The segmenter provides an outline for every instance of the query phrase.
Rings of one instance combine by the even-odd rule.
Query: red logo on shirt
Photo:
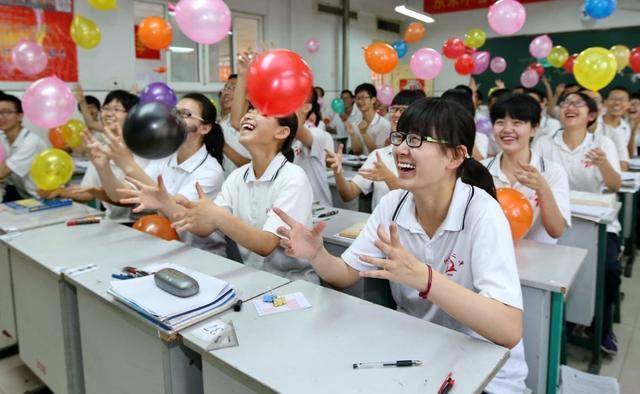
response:
[[[585,158],[583,161],[583,164],[585,168],[590,168],[593,164],[594,163],[590,160]]]
[[[458,260],[456,255],[454,254],[456,253],[452,253],[444,260],[445,266],[445,273],[446,275],[451,277],[453,276],[456,271],[457,273],[456,264],[459,268],[465,264],[462,260]]]

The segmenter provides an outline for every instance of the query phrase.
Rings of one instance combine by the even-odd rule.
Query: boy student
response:
[[[238,124],[231,121],[239,116],[232,113],[235,92],[238,84],[238,74],[231,74],[220,93],[220,98],[221,114],[219,122],[223,132],[225,143],[223,150],[224,154],[224,172],[226,177],[235,169],[246,164],[250,161],[248,151],[239,142]],[[245,102],[239,104],[246,112],[246,99]]]
[[[343,90],[340,95],[340,99],[343,101],[345,109],[343,113],[340,114],[334,113],[330,123],[326,127],[327,131],[332,134],[336,144],[342,144],[346,147],[349,134],[347,133],[346,124],[358,124],[362,119],[362,114],[358,108],[354,106],[354,94],[349,90]]]
[[[598,119],[589,127],[589,131],[598,135],[604,136],[610,139],[615,145],[620,163],[620,167],[622,171],[628,170],[629,155],[628,152],[628,141],[625,141],[624,133],[617,132],[615,128],[606,125],[603,120],[604,115],[607,111],[606,107],[603,103],[602,97],[599,92],[595,92],[590,90],[580,90],[592,98],[596,102],[598,110]]]
[[[618,135],[620,142],[616,144],[620,157],[622,171],[628,170],[628,145],[631,138],[631,129],[629,124],[625,118],[629,107],[630,93],[625,87],[617,86],[609,90],[603,104],[606,108],[606,113],[599,119],[599,123],[605,130],[605,136]]]
[[[552,161],[543,159],[531,151],[530,142],[534,137],[541,118],[540,103],[531,95],[517,94],[499,100],[491,109],[490,115],[493,124],[495,139],[502,150],[496,157],[482,161],[493,177],[496,188],[507,187],[520,191],[529,201],[534,210],[534,223],[525,238],[541,242],[555,244],[571,221],[569,186],[567,175],[561,165]]]
[[[375,109],[377,90],[371,83],[364,83],[355,88],[355,94],[356,104],[362,115],[362,119],[359,123],[355,124],[350,123],[346,124],[348,134],[349,134],[348,148],[353,154],[360,155],[368,155],[371,151],[385,146],[391,129],[391,126],[388,120],[378,114]]]
[[[633,157],[637,156],[637,147],[640,146],[640,141],[639,137],[640,131],[640,91],[639,91],[631,95],[628,112],[628,116],[627,120],[629,123],[631,131],[631,137],[628,146],[629,155]]]
[[[77,83],[74,94],[78,103],[78,111],[82,114],[85,124],[89,130],[100,133],[104,132],[104,127],[99,118],[101,106],[99,100],[93,96],[85,96],[81,85]]]
[[[4,201],[11,201],[33,197],[37,197],[37,191],[30,174],[31,164],[34,157],[43,150],[47,148],[46,142],[35,133],[25,128],[22,123],[23,117],[21,100],[15,96],[6,94],[0,94],[0,128],[2,132],[1,141],[3,145],[6,159],[0,163],[0,179],[3,185],[0,195]]]

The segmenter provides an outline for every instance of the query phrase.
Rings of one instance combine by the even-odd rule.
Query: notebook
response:
[[[30,198],[30,199],[17,200],[15,201],[4,203],[4,205],[15,213],[21,214],[57,208],[68,206],[72,205],[72,199],[55,199],[43,200]]]

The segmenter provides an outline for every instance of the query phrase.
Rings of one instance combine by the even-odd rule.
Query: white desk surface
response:
[[[104,213],[83,204],[74,203],[70,206],[63,207],[24,214],[16,214],[0,205],[0,231],[6,233],[18,231],[23,231],[31,229],[50,225],[63,222],[67,220],[89,215],[104,215]]]
[[[263,317],[259,317],[252,302],[243,306],[242,312],[226,312],[221,318],[233,321],[239,343],[238,347],[215,350],[203,355],[203,362],[222,363],[281,393],[298,393],[357,392],[366,393],[435,392],[451,370],[456,381],[455,392],[466,393],[481,391],[509,357],[508,349],[483,341],[471,338],[458,332],[325,288],[302,281],[295,281],[279,289],[278,294],[302,292],[312,305],[312,308]],[[423,366],[417,367],[353,370],[352,363],[359,362],[414,359],[423,361]],[[182,332],[184,344],[202,354],[204,348],[189,332],[201,325]]]
[[[346,179],[349,180],[353,179],[358,172],[353,170],[345,169],[343,169],[343,174]],[[327,173],[328,182],[330,186],[335,186],[336,184],[335,176],[331,170],[328,170]]]
[[[326,208],[321,212],[318,213],[326,212],[332,210],[337,210],[340,212],[336,215],[332,216],[326,221],[327,225],[323,232],[323,236],[324,242],[326,242],[345,247],[350,246],[353,241],[342,237],[336,236],[342,230],[354,224],[367,221],[370,215],[366,213],[336,208]]]
[[[521,240],[516,243],[515,250],[519,276],[523,286],[526,286],[566,294],[577,274],[587,254],[588,250],[559,245],[553,245],[540,243],[528,240]]]
[[[594,222],[600,224],[610,224],[614,222],[618,218],[618,214],[622,206],[622,203],[616,202],[612,211],[605,217],[601,218],[597,218],[576,214],[572,214],[572,218],[579,218],[585,220]]]

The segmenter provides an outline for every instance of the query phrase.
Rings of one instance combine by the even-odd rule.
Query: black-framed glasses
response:
[[[445,141],[428,136],[423,136],[419,134],[415,133],[408,133],[397,131],[390,133],[390,140],[392,145],[396,146],[400,146],[402,142],[406,140],[407,145],[412,148],[418,148],[422,146],[423,141],[444,145],[449,144]]]
[[[388,112],[393,114],[394,113],[399,112],[402,114],[408,107],[407,105],[393,105],[388,108]]]
[[[193,114],[190,109],[181,109],[175,108],[172,110],[172,114],[183,119],[187,119],[192,118],[196,119],[202,122],[204,122],[203,118]]]
[[[0,116],[2,117],[6,116],[10,116],[10,115],[18,113],[17,111],[7,110],[4,110],[0,111]]]
[[[583,100],[565,100],[560,103],[559,102],[559,107],[564,108],[569,108],[570,106],[574,106],[575,108],[579,108],[584,107],[588,104]]]

